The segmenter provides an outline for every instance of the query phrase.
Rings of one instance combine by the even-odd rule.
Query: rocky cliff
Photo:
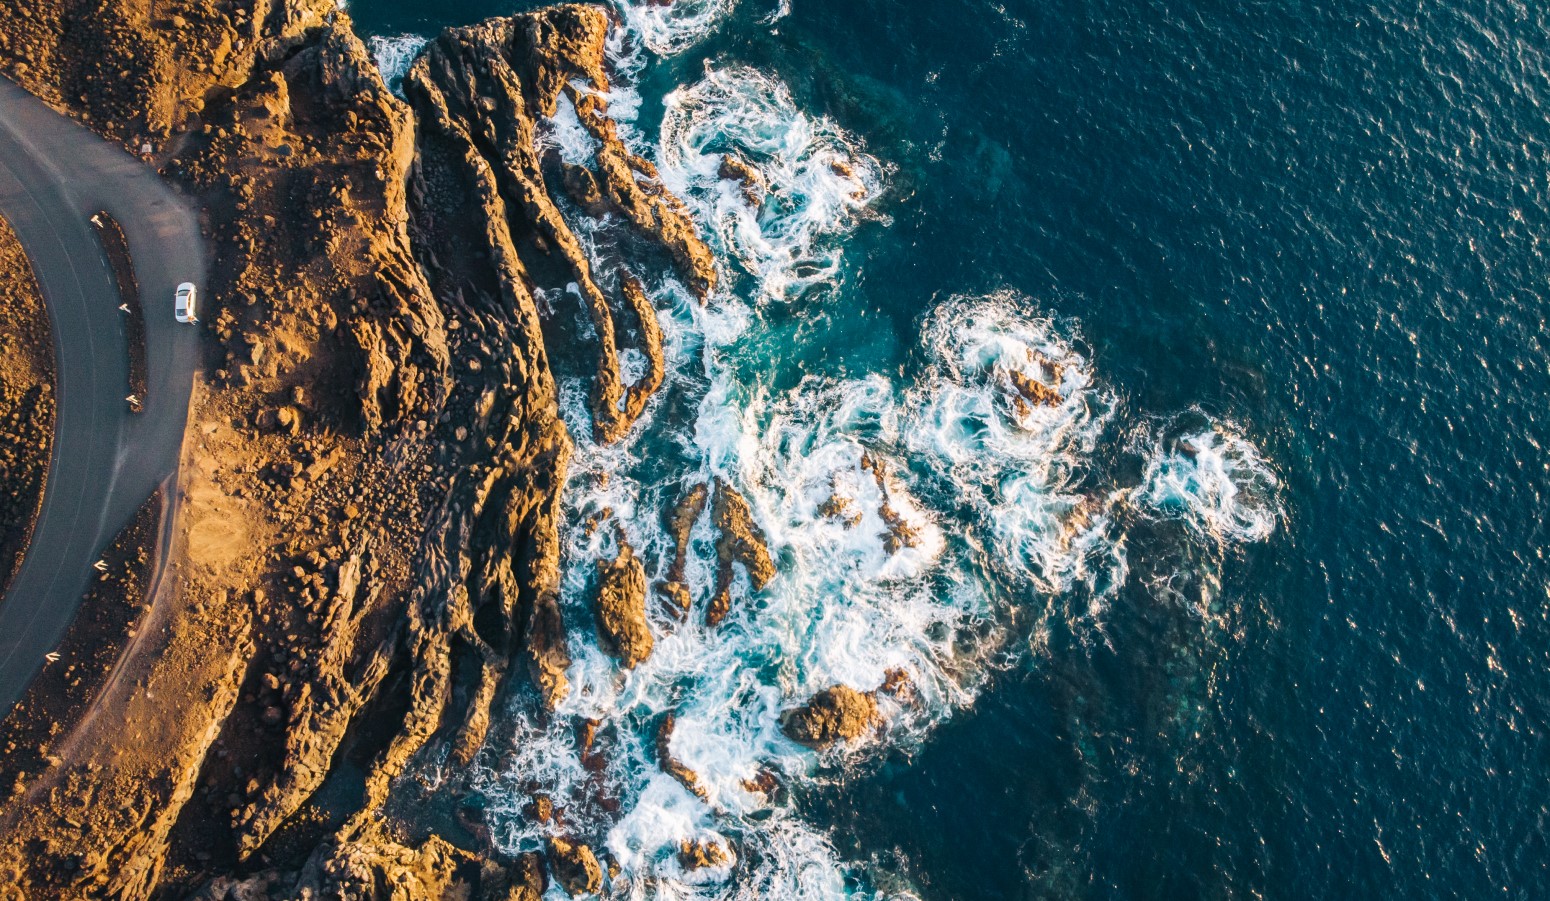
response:
[[[448,817],[393,818],[400,774],[430,746],[465,764],[483,744],[496,703],[525,685],[541,707],[564,697],[569,653],[558,600],[560,496],[573,444],[559,414],[552,355],[580,353],[592,362],[592,431],[604,443],[626,434],[664,378],[662,339],[646,278],[667,263],[703,299],[716,283],[715,263],[681,205],[620,139],[606,108],[608,15],[598,7],[564,6],[447,32],[425,49],[404,82],[408,104],[392,96],[333,0],[44,1],[0,6],[0,70],[89,125],[153,160],[204,208],[213,254],[208,356],[185,443],[176,586],[155,601],[151,639],[133,646],[95,706],[124,716],[89,716],[58,737],[41,769],[3,773],[9,793],[0,809],[0,897],[256,897],[537,898],[548,877],[539,858],[504,859]],[[618,600],[598,622],[626,663],[649,653],[644,571],[626,551],[607,580]],[[590,160],[565,159],[536,139],[543,122],[567,104],[592,138]],[[566,888],[591,888],[598,865],[584,845],[557,838],[548,869]],[[626,224],[630,237],[590,261],[571,223],[603,215]],[[583,338],[552,327],[546,313],[556,297],[578,301],[593,329]],[[742,499],[718,489],[717,524],[748,531]],[[769,562],[744,541],[723,550],[759,580]],[[619,354],[639,350],[646,371],[626,383]]]

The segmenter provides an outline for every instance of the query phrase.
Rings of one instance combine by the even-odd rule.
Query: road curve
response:
[[[171,307],[176,285],[185,280],[205,285],[204,243],[191,208],[150,167],[53,110],[8,80],[0,78],[0,209],[25,248],[50,315],[56,354],[56,434],[41,515],[16,578],[0,604],[0,715],[10,711],[70,623],[103,551],[159,484],[173,490],[199,347],[198,327],[176,324]],[[105,209],[124,226],[145,306],[149,388],[143,413],[128,411],[128,353],[117,288],[88,217]],[[169,535],[173,502],[162,532]]]

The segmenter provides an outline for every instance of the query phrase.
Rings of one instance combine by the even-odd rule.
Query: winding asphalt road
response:
[[[150,167],[53,110],[11,82],[0,77],[0,210],[17,234],[31,262],[51,318],[56,355],[56,435],[41,516],[16,578],[0,603],[0,717],[10,710],[68,627],[107,545],[160,484],[175,501],[176,474],[199,347],[198,328],[173,321],[173,296],[178,282],[204,283],[204,246],[195,215]],[[128,353],[118,290],[88,218],[105,209],[125,228],[145,308],[149,372],[144,412],[132,415],[128,408]],[[163,547],[170,530],[175,504],[170,504],[163,525]]]

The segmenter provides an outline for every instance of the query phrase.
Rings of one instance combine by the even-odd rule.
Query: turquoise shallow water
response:
[[[811,258],[838,252],[835,272],[794,297],[760,301],[763,280],[735,260],[731,304],[751,317],[741,327],[679,311],[683,369],[651,428],[622,458],[580,457],[634,474],[641,524],[691,469],[742,473],[789,572],[759,608],[790,634],[733,647],[752,684],[780,691],[838,671],[826,643],[862,614],[919,643],[899,656],[941,689],[869,751],[812,765],[791,751],[789,797],[768,811],[728,809],[705,820],[636,778],[627,808],[676,811],[636,831],[715,827],[750,850],[729,879],[695,889],[708,898],[746,891],[780,897],[793,883],[757,881],[783,858],[839,875],[809,893],[910,891],[924,898],[1540,897],[1546,868],[1546,706],[1550,677],[1542,514],[1546,477],[1546,257],[1550,128],[1543,8],[1507,3],[858,2],[839,4],[745,0],[681,50],[647,55],[636,81],[641,138],[662,162],[663,123],[710,74],[747,67],[788,88],[798,114],[830,120],[850,159],[876,159],[878,191],[849,222],[813,237]],[[865,583],[823,569],[858,561],[809,546],[795,486],[829,447],[843,470],[850,438],[893,459],[908,495],[937,516],[945,551],[917,572]],[[1091,442],[992,446],[1003,409],[950,435],[969,463],[943,458],[941,398],[995,396],[968,360],[988,345],[1062,358]],[[1027,517],[1056,481],[1110,520],[1070,580],[1019,555],[1074,521],[1062,507],[1043,526]],[[533,4],[354,0],[350,10],[370,35],[420,34]],[[1278,484],[1269,491],[1246,464],[1217,484],[1199,463],[1202,434],[1243,440]],[[735,741],[709,727],[694,748],[693,714],[679,756],[715,763],[772,747],[751,722]],[[1224,483],[1270,523],[1213,519]],[[657,700],[618,700],[622,729],[648,735]],[[713,701],[764,696],[682,688],[713,722]],[[496,822],[515,781],[495,775],[486,784]],[[707,152],[748,148],[748,135],[692,144]],[[789,173],[791,184],[823,182],[822,166]],[[834,615],[802,627],[802,609]]]

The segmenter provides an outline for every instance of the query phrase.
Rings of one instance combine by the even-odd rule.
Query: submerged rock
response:
[[[612,561],[599,561],[600,584],[595,605],[595,612],[600,639],[604,650],[619,659],[623,668],[632,668],[647,659],[653,650],[654,642],[646,617],[646,578],[642,565],[628,544],[621,540],[619,555]]]
[[[794,741],[815,748],[823,748],[842,740],[851,740],[863,735],[877,716],[877,706],[873,696],[840,684],[819,692],[806,705],[786,711],[780,719],[783,732]]]

